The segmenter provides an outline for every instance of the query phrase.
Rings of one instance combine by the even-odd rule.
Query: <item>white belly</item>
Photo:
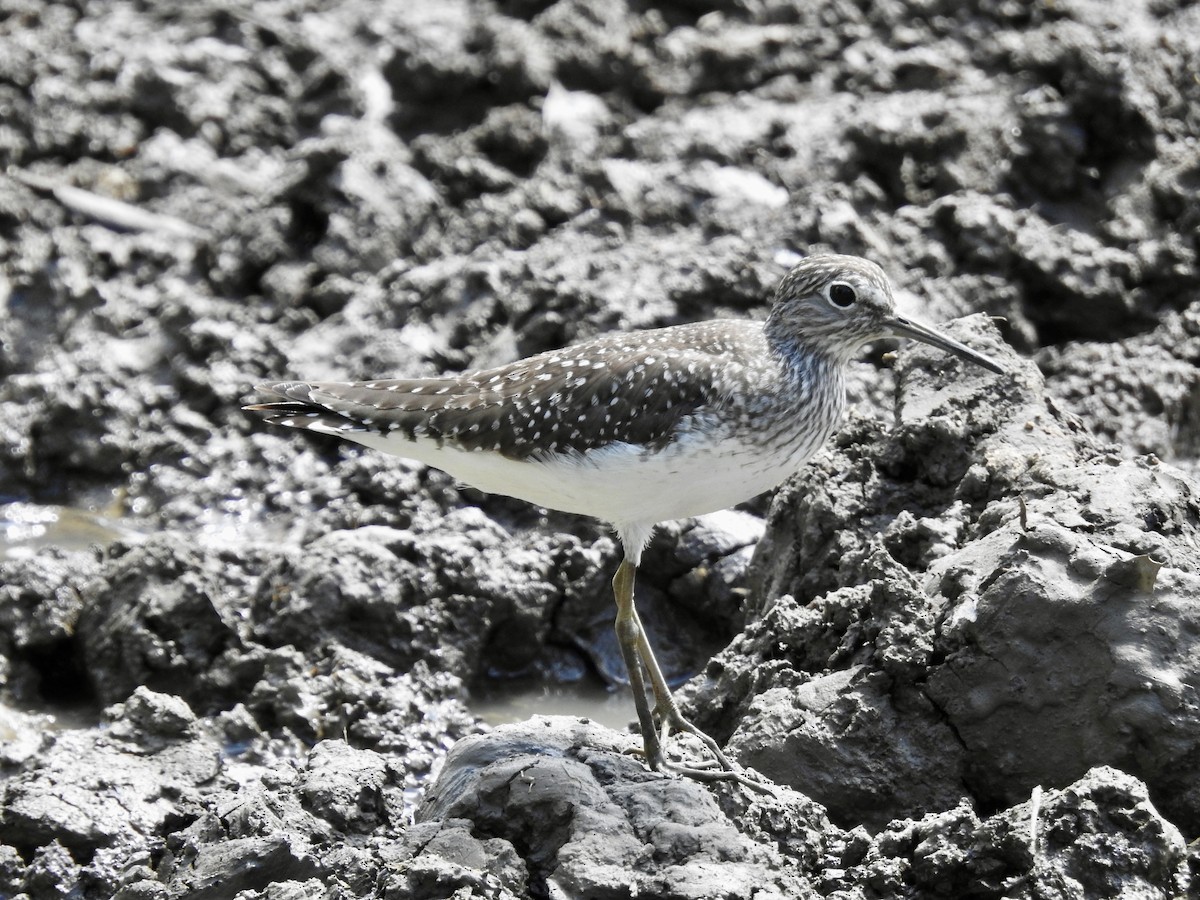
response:
[[[546,460],[512,460],[497,454],[462,450],[424,440],[413,441],[370,433],[350,433],[343,436],[384,452],[425,462],[480,490],[515,497],[546,508],[593,516],[621,528],[632,525],[649,526],[662,521],[705,514],[733,506],[783,482],[814,452],[827,435],[809,435],[807,440],[766,448],[753,448],[728,438],[715,441],[687,433],[662,452],[650,453],[639,447],[618,443],[581,454],[560,455]]]

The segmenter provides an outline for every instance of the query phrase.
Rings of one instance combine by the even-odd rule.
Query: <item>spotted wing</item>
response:
[[[702,370],[713,362],[703,353],[667,352],[655,347],[638,351],[616,341],[600,340],[488,370],[447,378],[385,380],[353,383],[291,382],[260,386],[285,400],[246,407],[263,414],[269,422],[350,436],[354,432],[398,433],[408,440],[428,439],[466,449],[495,451],[517,459],[555,452],[582,452],[618,441],[657,449],[671,441],[682,428],[693,427],[697,413],[712,403],[712,383]]]

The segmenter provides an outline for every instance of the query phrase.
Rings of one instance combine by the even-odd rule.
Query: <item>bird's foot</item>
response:
[[[773,786],[768,782],[756,780],[741,770],[729,770],[678,765],[669,762],[663,771],[688,778],[703,783],[733,782],[753,791],[771,796],[777,796]]]
[[[648,766],[653,770],[687,777],[702,783],[733,782],[752,790],[774,796],[775,792],[769,783],[753,779],[740,767],[729,758],[713,738],[683,716],[672,703],[665,715],[657,716],[662,722],[661,729],[647,741],[644,735],[645,754]],[[711,760],[688,765],[668,759],[663,749],[671,731],[692,735],[700,741],[712,756]]]

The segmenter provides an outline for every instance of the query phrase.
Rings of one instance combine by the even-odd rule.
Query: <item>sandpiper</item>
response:
[[[515,497],[543,507],[592,516],[613,525],[625,553],[612,582],[617,606],[616,632],[629,675],[648,766],[706,780],[746,780],[716,742],[680,713],[646,636],[634,605],[634,578],[644,547],[657,523],[721,510],[776,486],[798,470],[834,432],[846,409],[844,372],[864,343],[893,336],[920,340],[999,374],[1004,369],[973,349],[896,313],[891,284],[880,266],[855,256],[815,255],[802,260],[781,280],[766,321],[720,320],[603,336],[491,369],[441,377],[350,382],[280,382],[258,388],[284,399],[246,407],[276,424],[330,434],[434,466],[479,489]],[[694,734],[710,751],[720,767],[689,767],[668,760],[662,747],[671,730]],[[646,679],[656,704],[650,708]]]

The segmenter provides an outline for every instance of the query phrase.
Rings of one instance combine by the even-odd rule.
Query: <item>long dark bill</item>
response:
[[[895,337],[906,337],[926,343],[970,361],[997,374],[1004,374],[1005,370],[990,358],[928,327],[907,319],[896,316],[887,323]]]

